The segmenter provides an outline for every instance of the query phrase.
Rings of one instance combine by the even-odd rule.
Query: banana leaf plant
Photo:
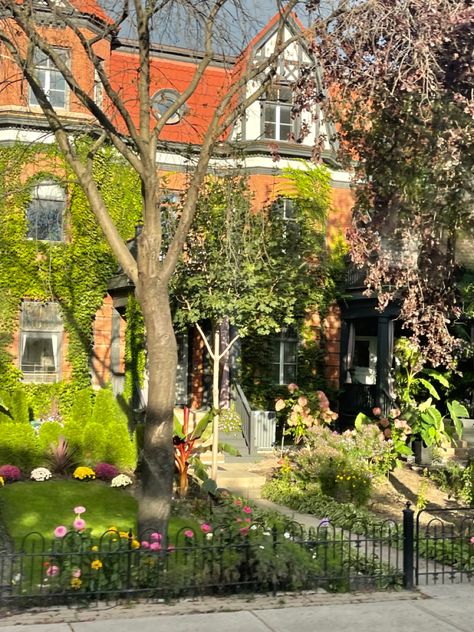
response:
[[[190,417],[190,409],[184,406],[182,422],[175,414],[174,419],[174,431],[173,442],[175,450],[175,463],[178,474],[178,492],[180,497],[186,497],[189,487],[189,469],[191,464],[195,465],[199,464],[199,470],[203,471],[204,466],[199,461],[200,454],[211,449],[212,441],[212,422],[215,414],[214,410],[209,410],[191,430]],[[219,443],[219,450],[236,456],[240,456],[239,451],[229,445],[224,443]]]

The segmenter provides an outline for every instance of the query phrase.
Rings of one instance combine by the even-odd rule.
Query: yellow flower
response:
[[[73,474],[73,478],[80,480],[89,479],[89,478],[94,479],[95,477],[95,472],[91,468],[84,466],[80,466],[75,469],[75,470]]]
[[[91,547],[91,551],[98,551],[98,547],[99,546],[95,545]]]
[[[0,486],[3,486],[4,485],[4,481],[3,477],[0,476]]]
[[[132,548],[136,549],[140,548],[140,542],[138,540],[134,539],[133,541],[132,539]]]
[[[97,559],[91,563],[91,568],[95,570],[98,570],[103,567],[103,565],[101,561]]]
[[[128,533],[124,531],[120,531],[119,533],[119,537],[124,539],[128,539]]]
[[[81,588],[80,587],[82,583],[81,579],[74,577],[71,580],[71,587],[75,589]]]

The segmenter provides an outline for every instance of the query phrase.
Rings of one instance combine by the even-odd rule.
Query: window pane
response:
[[[289,384],[296,381],[296,365],[285,365],[284,368],[284,382],[285,384]]]
[[[293,342],[284,342],[284,362],[287,363],[295,364],[296,362],[297,343],[292,341]]]
[[[55,373],[57,370],[55,355],[53,349],[53,343],[52,336],[48,337],[42,337],[38,338],[33,334],[25,334],[27,337],[24,346],[23,353],[21,359],[21,371],[28,373]]]
[[[64,108],[66,103],[65,96],[65,91],[49,90],[48,95],[49,102],[55,107]]]
[[[265,122],[273,122],[273,124],[276,120],[276,114],[277,106],[269,104],[265,104]]]
[[[62,220],[64,203],[58,200],[44,200],[33,199],[28,207],[27,212],[28,228],[27,237],[33,239],[39,240],[58,241],[62,241]]]
[[[370,367],[370,342],[367,340],[355,340],[354,345],[354,360],[353,362],[354,366],[365,367]]]
[[[276,384],[280,384],[280,368],[279,364],[272,364],[271,367],[271,379],[272,383]]]
[[[283,125],[291,125],[291,108],[290,108],[286,106],[280,106],[280,123]]]
[[[276,127],[275,123],[265,123],[264,130],[264,137],[268,139],[276,139]]]

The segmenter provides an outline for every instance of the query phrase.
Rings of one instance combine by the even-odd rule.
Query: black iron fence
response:
[[[356,589],[377,589],[400,584],[402,579],[398,561],[401,538],[400,529],[391,521],[364,535],[323,525],[308,531],[296,524],[270,529],[258,524],[232,531],[227,527],[204,533],[183,529],[166,545],[156,532],[138,542],[131,533],[109,531],[94,540],[77,533],[70,533],[51,542],[36,533],[27,535],[16,549],[9,543],[9,551],[0,555],[0,602],[28,605],[105,599],[130,598],[168,599],[186,596],[324,589],[328,591],[346,591]]]
[[[51,541],[36,533],[29,534],[16,546],[9,540],[0,541],[0,604],[28,605],[132,598],[167,599],[189,596],[325,589],[329,591],[370,590],[401,586],[409,589],[426,583],[453,583],[471,581],[474,576],[474,508],[445,510],[429,508],[416,514],[408,504],[403,513],[403,525],[387,520],[375,526],[355,522],[351,529],[339,529],[324,520],[318,528],[306,530],[296,523],[270,528],[258,523],[238,528],[227,525],[212,529],[208,526],[200,530],[182,529],[166,544],[159,533],[149,532],[138,541],[131,532],[108,531],[98,538],[72,531]]]

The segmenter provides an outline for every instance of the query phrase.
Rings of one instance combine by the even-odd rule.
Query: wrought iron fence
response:
[[[466,508],[453,508],[445,509],[434,507],[428,507],[418,513],[416,518],[415,541],[415,581],[417,585],[437,583],[455,583],[468,582],[474,579],[474,507]],[[424,516],[429,518],[423,521]]]
[[[377,589],[400,584],[402,577],[399,560],[402,533],[396,524],[388,522],[363,535],[325,525],[306,531],[298,524],[289,524],[282,528],[269,529],[257,523],[232,530],[227,526],[205,533],[182,529],[171,543],[164,544],[158,533],[148,533],[139,543],[131,533],[108,531],[95,540],[77,533],[69,533],[62,538],[47,542],[39,533],[32,533],[25,537],[16,550],[10,543],[0,548],[7,551],[0,553],[0,603],[27,605],[130,598],[166,599],[186,596],[324,589],[328,591],[345,591],[355,589]]]

